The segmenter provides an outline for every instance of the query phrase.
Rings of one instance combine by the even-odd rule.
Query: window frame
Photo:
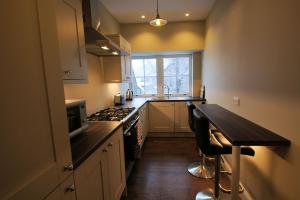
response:
[[[193,55],[191,54],[173,54],[161,55],[157,54],[159,55],[132,56],[131,60],[136,59],[156,59],[157,87],[157,93],[155,94],[145,94],[137,95],[137,94],[134,96],[144,97],[157,96],[161,96],[168,95],[163,93],[164,89],[163,90],[164,76],[164,72],[163,59],[165,58],[169,58],[188,57],[189,59],[189,93],[185,94],[178,93],[174,94],[170,94],[170,96],[192,96],[193,90],[192,82],[193,80]]]

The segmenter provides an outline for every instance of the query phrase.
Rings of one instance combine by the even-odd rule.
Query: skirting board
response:
[[[240,181],[240,183],[244,188],[244,192],[239,195],[239,196],[241,199],[242,200],[254,200],[255,198],[254,199],[246,189],[242,183]],[[221,166],[225,169],[223,170],[229,171],[231,172],[232,170],[229,163],[226,159],[226,158],[223,157],[222,162],[223,160],[223,165]],[[228,177],[231,179],[231,176]]]
[[[195,137],[194,133],[190,132],[183,132],[179,133],[169,132],[162,133],[164,132],[149,132],[147,136],[148,137]]]

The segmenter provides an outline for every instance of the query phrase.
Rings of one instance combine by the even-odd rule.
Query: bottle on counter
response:
[[[201,87],[200,98],[205,99],[205,85],[204,85]]]

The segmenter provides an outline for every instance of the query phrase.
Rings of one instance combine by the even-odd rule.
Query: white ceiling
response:
[[[214,4],[216,0],[159,0],[159,12],[161,17],[170,21],[183,21],[202,20],[206,19]],[[147,22],[152,19],[156,17],[156,0],[101,0],[105,6],[117,20],[121,23],[140,23]],[[185,17],[185,13],[190,13],[190,17]],[[146,19],[141,19],[142,14],[146,16]]]

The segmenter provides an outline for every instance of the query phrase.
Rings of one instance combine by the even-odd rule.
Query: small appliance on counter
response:
[[[114,98],[114,104],[117,105],[124,105],[126,101],[125,98],[125,96],[120,94],[121,93],[119,93],[115,95]]]
[[[126,100],[132,100],[133,96],[133,91],[129,89],[128,89],[126,93]]]
[[[65,100],[66,109],[67,113],[68,125],[69,133],[69,137],[71,138],[78,134],[82,132],[86,129],[88,128],[87,116],[86,111],[86,104],[85,100]]]

